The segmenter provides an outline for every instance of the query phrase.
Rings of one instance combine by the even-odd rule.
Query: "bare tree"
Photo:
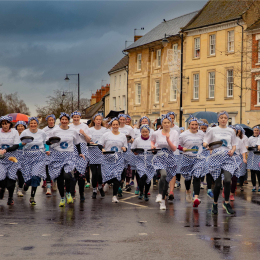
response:
[[[28,115],[30,115],[30,113],[29,109],[25,103],[21,98],[20,100],[16,91],[15,93],[11,94],[5,94],[4,97],[4,102],[6,103],[7,109],[7,113],[20,113]]]

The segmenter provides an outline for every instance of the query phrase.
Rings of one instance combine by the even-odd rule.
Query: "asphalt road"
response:
[[[86,202],[80,204],[77,192],[75,202],[63,208],[58,207],[60,199],[58,192],[53,192],[52,197],[46,197],[45,190],[39,187],[36,194],[36,206],[29,206],[30,191],[22,198],[15,197],[15,206],[7,206],[7,192],[4,199],[0,201],[0,260],[59,259],[67,260],[96,259],[108,260],[113,259],[127,260],[132,259],[161,259],[193,259],[259,259],[260,247],[260,192],[252,195],[250,183],[244,192],[237,191],[236,199],[232,205],[236,212],[235,216],[228,216],[221,207],[222,197],[219,201],[219,216],[211,216],[212,199],[206,197],[206,190],[201,191],[202,202],[198,209],[193,209],[192,205],[185,202],[185,191],[183,183],[181,189],[175,189],[175,199],[173,203],[167,203],[167,211],[160,211],[155,199],[157,188],[152,188],[149,202],[139,201],[133,190],[129,193],[124,193],[118,204],[112,203],[112,189],[106,194],[106,198],[102,200],[98,194],[97,200],[91,200],[91,189],[85,189]]]

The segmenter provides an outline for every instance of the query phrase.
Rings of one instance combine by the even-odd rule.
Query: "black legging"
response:
[[[200,191],[200,178],[193,177],[193,182],[194,193],[195,195],[199,195]],[[185,180],[185,186],[187,191],[190,190],[191,182],[192,180]]]
[[[4,180],[0,181],[1,193],[5,194],[4,193],[6,187],[9,193],[9,198],[12,198],[13,196],[13,195],[15,188],[16,180],[9,179],[7,176]]]
[[[64,180],[66,185],[66,181],[69,182],[70,188],[71,195],[74,197],[75,195],[75,191],[76,183],[78,182],[79,189],[79,193],[81,197],[84,195],[85,176],[85,175],[80,174],[77,170],[76,172],[75,170],[74,177],[68,180]],[[93,177],[92,178],[93,180]]]
[[[181,176],[180,172],[179,174],[178,172],[176,175],[176,181],[179,181],[180,183]]]
[[[207,174],[206,175],[207,189],[211,189],[212,183],[213,182],[213,178],[211,174],[209,173]]]
[[[19,170],[17,171],[18,181],[18,186],[19,188],[23,188],[24,183],[24,179],[21,171]]]
[[[90,164],[90,168],[92,173],[92,187],[95,188],[97,187],[97,184],[102,184],[102,177],[101,168],[101,164]]]
[[[145,186],[145,195],[147,196],[148,193],[151,185],[151,182],[148,183],[150,184],[147,184],[146,179],[147,179],[147,175],[146,174],[144,175],[140,178],[139,179],[138,185],[139,187],[140,193],[142,196],[144,188]]]
[[[61,173],[58,177],[57,180],[57,184],[59,192],[61,197],[64,198],[64,180],[65,180],[66,192],[68,192],[68,194],[71,190],[71,182],[73,182],[73,181],[72,177],[69,177],[67,173],[65,176],[66,176],[66,178],[64,177],[64,173],[65,173],[64,168],[62,168]]]
[[[48,165],[46,165],[46,177],[47,175],[46,181],[47,183],[51,183],[51,179],[49,174]]]
[[[90,177],[89,168],[90,168],[88,164],[85,171],[85,177],[87,181],[87,183],[90,183]]]
[[[113,196],[117,196],[118,190],[120,186],[120,180],[119,182],[117,178],[114,178],[106,182],[109,184],[112,184],[113,182]]]
[[[223,170],[222,169],[220,176],[216,179],[215,183],[214,192],[214,202],[217,203],[221,188],[221,184],[222,178],[221,180],[222,172],[224,175],[224,189],[225,201],[229,201],[230,192],[231,188],[231,178],[232,176],[230,172]]]
[[[251,178],[252,184],[255,188],[256,184],[256,177],[257,175],[258,183],[259,187],[260,185],[260,171],[255,170],[251,170]]]

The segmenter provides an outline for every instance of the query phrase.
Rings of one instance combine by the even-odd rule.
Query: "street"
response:
[[[29,206],[29,191],[22,199],[14,196],[15,206],[6,206],[7,192],[0,204],[0,236],[1,258],[5,260],[14,259],[46,259],[50,258],[59,259],[188,259],[255,259],[259,258],[260,244],[259,233],[260,193],[251,194],[251,182],[242,193],[238,188],[236,199],[231,205],[236,212],[235,216],[228,216],[221,206],[222,196],[219,200],[219,216],[211,216],[212,200],[206,196],[206,189],[200,191],[202,202],[197,210],[185,202],[185,194],[184,183],[180,189],[175,189],[175,198],[174,203],[168,203],[166,211],[159,210],[159,206],[155,201],[157,187],[151,188],[150,202],[139,201],[133,190],[128,193],[124,192],[123,197],[118,204],[111,203],[112,193],[111,187],[104,200],[98,196],[96,200],[91,200],[91,190],[86,188],[85,195],[86,199],[85,203],[79,203],[78,192],[74,204],[68,205],[64,208],[58,208],[60,197],[57,190],[51,197],[46,197],[45,190],[39,187],[36,194],[36,206]]]

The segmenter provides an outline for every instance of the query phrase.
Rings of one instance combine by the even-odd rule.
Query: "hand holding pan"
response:
[[[157,149],[156,148],[147,150],[148,152],[152,152],[153,154],[157,154],[158,151],[161,151],[161,149]]]
[[[34,139],[33,137],[29,136],[25,136],[21,138],[22,143],[23,143],[27,144],[32,142]]]
[[[223,145],[223,141],[215,141],[217,142],[213,142],[208,145],[210,150],[213,150],[218,148],[222,146]]]
[[[126,135],[127,141],[130,141],[132,138],[130,135]]]
[[[50,137],[49,140],[50,143],[53,144],[59,143],[61,139],[62,138],[58,137],[53,136],[55,137]]]
[[[254,147],[248,147],[248,151],[257,151],[258,149],[258,147],[256,146]]]

